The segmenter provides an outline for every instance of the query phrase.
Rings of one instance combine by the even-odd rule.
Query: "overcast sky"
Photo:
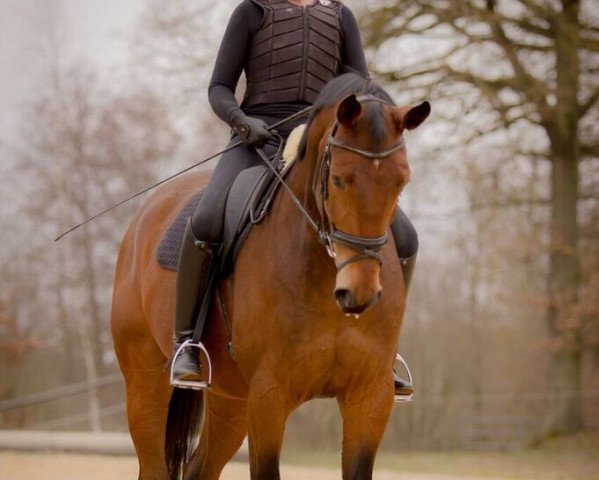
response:
[[[54,13],[61,19],[64,42],[63,59],[67,61],[71,58],[86,58],[100,66],[105,71],[127,58],[133,31],[146,2],[138,0],[0,0],[0,129],[0,140],[11,136],[15,118],[20,103],[31,95],[32,85],[41,79],[36,78],[36,64],[40,62],[40,42],[44,27],[51,21],[49,17]],[[62,13],[57,7],[62,3]]]

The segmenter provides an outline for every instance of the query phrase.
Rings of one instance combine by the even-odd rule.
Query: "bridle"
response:
[[[399,143],[391,148],[382,152],[374,152],[355,147],[335,138],[340,124],[336,121],[319,160],[319,165],[316,170],[317,174],[313,183],[313,190],[316,198],[320,190],[320,203],[318,207],[320,215],[320,224],[319,235],[326,247],[330,257],[335,258],[334,241],[359,253],[336,265],[338,271],[353,263],[368,259],[376,259],[380,266],[382,259],[381,251],[388,241],[388,236],[386,232],[381,237],[360,237],[337,229],[327,214],[325,205],[329,195],[328,182],[332,158],[331,151],[332,147],[340,148],[372,160],[379,160],[387,158],[405,147],[403,136]],[[365,95],[357,98],[358,101],[375,101],[381,103],[389,103],[384,100],[372,95]]]
[[[325,246],[328,254],[332,258],[336,257],[333,243],[338,243],[358,253],[349,259],[336,265],[338,271],[353,263],[368,259],[376,259],[382,265],[382,258],[381,251],[388,241],[387,233],[379,237],[360,237],[337,229],[326,212],[326,202],[329,196],[328,187],[332,157],[331,151],[332,147],[343,149],[372,160],[379,160],[387,158],[406,146],[403,137],[398,144],[387,150],[380,152],[374,152],[355,147],[335,138],[339,125],[336,120],[323,151],[319,158],[318,163],[312,183],[314,198],[321,198],[317,205],[320,218],[318,224],[310,215],[277,171],[268,160],[265,153],[261,149],[257,149],[259,154],[275,174],[282,184],[291,195],[294,202],[299,208],[308,222],[317,233],[320,240]],[[390,103],[373,95],[364,95],[356,98],[360,101],[375,101],[381,103]]]

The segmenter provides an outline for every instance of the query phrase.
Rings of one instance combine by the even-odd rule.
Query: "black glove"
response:
[[[244,141],[248,145],[252,147],[262,147],[269,140],[274,138],[272,134],[267,129],[267,124],[261,119],[250,117],[241,112],[232,119],[231,126]]]

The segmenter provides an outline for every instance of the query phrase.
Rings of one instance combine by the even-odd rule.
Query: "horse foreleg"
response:
[[[208,394],[204,423],[199,446],[194,453],[185,471],[185,479],[217,480],[226,464],[239,449],[247,433],[247,402],[243,400],[238,400],[220,397],[214,394]]]
[[[343,420],[343,441],[342,458],[343,480],[367,480],[372,479],[373,467],[377,451],[384,433],[393,404],[393,389],[390,381],[381,384],[364,386],[362,390],[353,395],[349,395],[339,399],[339,404]]]
[[[259,379],[255,377],[251,383],[248,402],[250,470],[252,480],[280,480],[279,461],[286,420],[291,410],[279,385],[270,379]]]

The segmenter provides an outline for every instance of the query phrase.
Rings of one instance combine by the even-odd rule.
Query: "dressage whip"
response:
[[[67,230],[54,239],[55,242],[82,226],[109,212],[110,211],[139,196],[196,167],[201,165],[233,149],[244,143],[244,139],[239,141],[229,146],[223,150],[208,157],[176,173],[165,178],[157,183],[150,186],[134,194],[114,205],[76,225]],[[311,105],[267,127],[267,130],[273,130],[288,122],[308,115],[312,109]]]

